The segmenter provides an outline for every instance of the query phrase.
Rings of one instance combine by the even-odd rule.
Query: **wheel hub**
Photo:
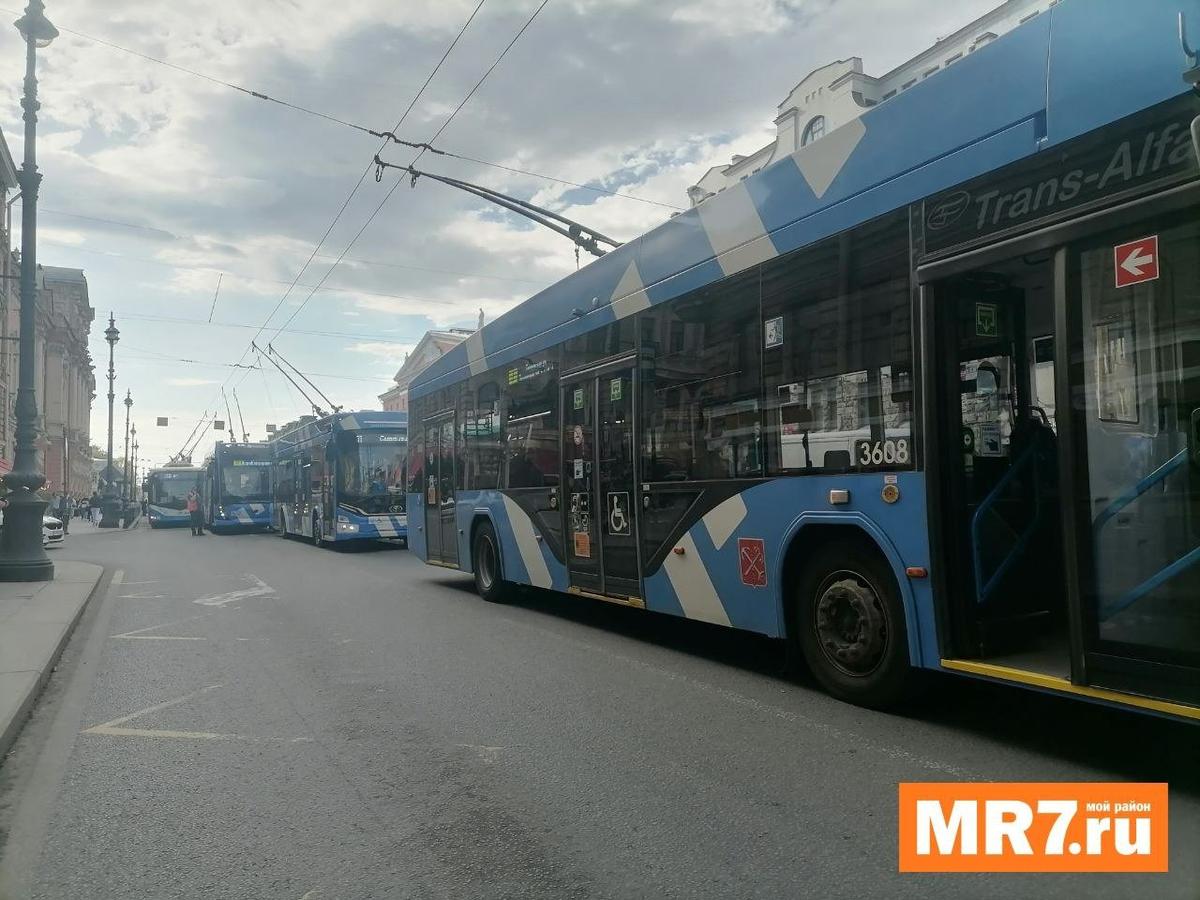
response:
[[[828,581],[817,602],[815,612],[815,623],[820,646],[831,663],[847,674],[859,676],[869,674],[879,663],[886,647],[887,625],[881,602],[873,589],[862,578],[843,572]]]

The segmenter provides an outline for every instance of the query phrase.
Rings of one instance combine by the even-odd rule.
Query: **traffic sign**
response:
[[[1114,251],[1115,287],[1119,288],[1157,279],[1159,274],[1158,235],[1153,235],[1138,240],[1116,245]]]

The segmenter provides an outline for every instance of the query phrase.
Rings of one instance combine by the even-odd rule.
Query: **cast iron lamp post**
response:
[[[24,14],[15,24],[26,43],[26,67],[22,105],[24,112],[24,158],[19,178],[22,200],[22,237],[20,289],[18,392],[15,405],[16,423],[14,467],[3,480],[7,490],[4,526],[0,533],[0,581],[44,581],[53,579],[54,568],[42,545],[42,520],[47,504],[37,492],[46,482],[40,467],[36,442],[38,434],[38,409],[35,391],[36,265],[36,204],[41,175],[37,172],[35,143],[38,103],[35,71],[36,49],[47,47],[59,33],[44,15],[42,0],[30,0]]]
[[[119,339],[119,331],[116,327],[111,311],[109,325],[104,334],[110,349],[108,376],[109,389],[107,394],[108,406],[107,462],[104,494],[102,500],[102,516],[100,527],[111,528],[119,526],[120,503],[114,490],[113,443],[114,389],[114,348]]]
[[[130,500],[129,478],[130,424],[130,414],[133,403],[131,396],[131,391],[127,389],[127,395],[123,402],[126,408],[125,427],[125,437],[123,463],[123,481],[121,493],[123,512],[127,515],[127,507]]]

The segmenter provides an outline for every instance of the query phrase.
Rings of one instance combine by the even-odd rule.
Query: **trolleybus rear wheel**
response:
[[[498,542],[492,525],[485,521],[480,524],[476,530],[472,546],[472,565],[477,592],[485,600],[491,602],[500,602],[504,600],[510,586],[502,577],[501,559]]]

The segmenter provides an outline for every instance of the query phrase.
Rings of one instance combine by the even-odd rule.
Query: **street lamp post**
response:
[[[36,166],[37,83],[35,73],[36,49],[47,46],[59,33],[43,14],[43,0],[29,0],[25,13],[15,24],[26,43],[26,67],[22,105],[24,112],[24,158],[19,178],[22,200],[22,237],[20,289],[18,393],[15,406],[16,422],[14,469],[3,478],[7,491],[4,528],[0,530],[0,581],[44,581],[53,579],[54,567],[42,546],[42,519],[47,503],[38,493],[46,479],[40,468],[36,443],[38,432],[38,409],[35,391],[36,265],[36,203],[41,176]]]
[[[132,430],[133,440],[133,453],[131,470],[131,500],[135,507],[138,505],[139,500],[138,495],[140,480],[138,473],[138,454],[139,446],[136,436],[136,425],[135,423]]]
[[[125,390],[125,456],[121,456],[121,511],[127,518],[130,513],[127,508],[130,504],[130,411],[133,407],[133,393],[129,390]]]
[[[107,528],[119,527],[118,516],[121,509],[114,490],[113,441],[114,392],[114,348],[119,339],[119,331],[116,327],[113,315],[110,311],[109,327],[105,331],[105,339],[111,349],[108,370],[109,389],[107,394],[108,406],[107,457],[105,493],[102,499],[102,516],[100,527]]]

